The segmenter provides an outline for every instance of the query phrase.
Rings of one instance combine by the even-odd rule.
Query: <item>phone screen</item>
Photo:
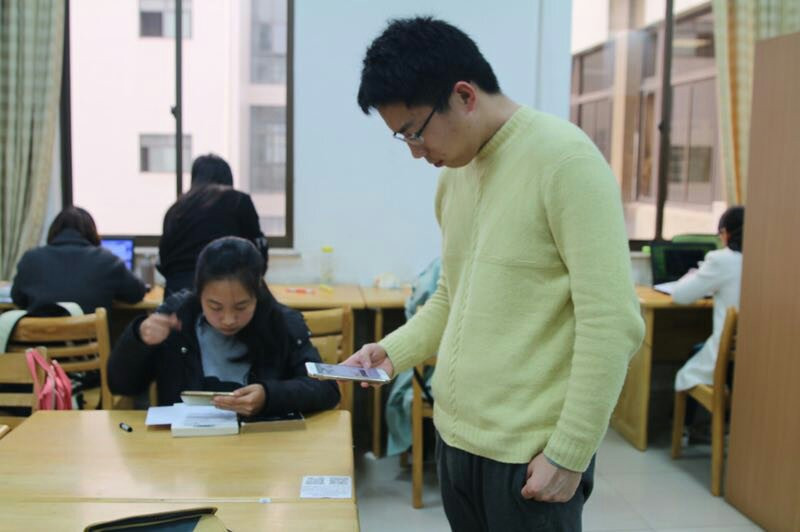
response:
[[[385,377],[383,373],[374,368],[367,369],[355,366],[333,365],[316,363],[317,374],[335,377],[357,379],[385,380]]]

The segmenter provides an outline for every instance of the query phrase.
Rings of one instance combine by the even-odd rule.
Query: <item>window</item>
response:
[[[174,30],[176,1],[172,0],[138,0],[139,11],[131,10],[130,2],[102,1],[76,1],[70,3],[70,61],[69,94],[72,171],[66,190],[71,187],[73,201],[91,212],[101,234],[145,236],[150,243],[161,231],[164,213],[176,199],[175,119],[170,110],[175,104],[175,51]],[[272,247],[292,247],[291,171],[291,73],[291,4],[286,0],[224,1],[210,0],[201,2],[182,0],[184,29],[195,33],[191,43],[184,45],[182,54],[183,112],[182,191],[190,187],[189,171],[195,156],[213,153],[225,159],[232,168],[235,187],[251,195]],[[270,65],[263,74],[253,75],[255,42]],[[241,24],[225,24],[220,21],[241,21]],[[120,29],[109,34],[107,27]]]
[[[150,172],[175,173],[177,168],[176,161],[176,156],[175,135],[165,134],[146,134],[140,135],[140,172]],[[188,172],[188,162],[192,161],[191,148],[191,135],[184,135],[182,145],[182,154],[183,168],[184,172]]]
[[[712,201],[712,184],[715,180],[716,167],[715,160],[717,129],[716,110],[715,79],[677,85],[673,92],[672,127],[668,181],[668,200],[687,203],[708,204]]]
[[[175,19],[176,5],[175,0],[139,0],[140,37],[166,37],[175,38]],[[191,38],[192,5],[191,0],[182,0],[182,37]]]
[[[251,34],[250,38],[251,64],[250,79],[253,84],[285,84],[286,80],[287,22],[287,1],[251,0]]]
[[[610,160],[612,117],[612,94],[614,70],[614,50],[613,43],[609,42],[599,49],[577,56],[574,61],[573,70],[571,120],[581,127],[594,142],[606,159]]]
[[[268,206],[269,210],[265,213],[260,212],[261,216],[262,230],[268,235],[283,235],[285,230],[286,180],[286,107],[254,106],[250,110],[250,191],[256,203]]]

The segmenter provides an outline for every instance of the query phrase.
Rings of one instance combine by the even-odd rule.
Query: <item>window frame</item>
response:
[[[294,86],[294,17],[295,9],[294,0],[287,0],[286,93],[286,179],[285,234],[280,236],[269,236],[269,241],[271,249],[292,248],[294,244]],[[63,40],[62,82],[60,98],[60,126],[61,199],[62,209],[74,204],[73,190],[72,151],[71,91],[70,6],[71,0],[65,0],[65,10]],[[135,247],[155,247],[159,245],[161,235],[126,234],[117,236],[134,239]],[[182,161],[182,167],[188,167],[192,161]],[[176,188],[181,176],[176,172],[175,176]],[[137,4],[137,19],[141,12]],[[161,37],[174,40],[176,37]],[[172,111],[180,113],[180,108]]]

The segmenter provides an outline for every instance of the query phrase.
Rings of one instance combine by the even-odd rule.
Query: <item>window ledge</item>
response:
[[[298,259],[302,257],[300,251],[293,248],[270,248],[269,253],[269,257],[284,258],[291,258]]]

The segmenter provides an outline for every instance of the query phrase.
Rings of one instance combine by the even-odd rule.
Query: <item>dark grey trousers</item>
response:
[[[436,453],[438,473],[445,513],[453,532],[511,532],[515,531],[580,532],[582,528],[582,509],[593,488],[594,456],[572,499],[564,503],[548,503],[524,499],[520,492],[526,480],[527,464],[508,464],[481,457],[447,445],[437,434]]]

